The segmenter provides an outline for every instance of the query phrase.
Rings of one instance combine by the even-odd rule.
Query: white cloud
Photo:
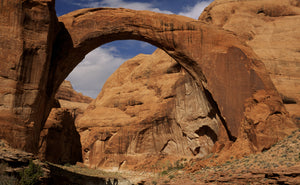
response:
[[[161,10],[158,8],[154,7],[154,5],[150,3],[142,2],[128,2],[121,0],[103,0],[100,2],[98,2],[94,0],[89,0],[88,2],[84,1],[83,3],[75,3],[75,4],[84,8],[91,8],[102,7],[106,7],[119,8],[119,7],[137,10],[148,10],[161,13],[170,14],[174,14],[170,11],[166,10]]]
[[[113,47],[107,48],[98,48],[88,54],[85,58],[70,74],[67,78],[67,80],[70,80],[75,90],[94,98],[99,94],[102,87],[107,79],[123,62],[127,60],[117,55],[117,50]]]
[[[210,1],[202,1],[195,4],[197,5],[193,6],[189,6],[184,8],[184,11],[180,12],[179,15],[181,15],[189,17],[196,19],[198,19],[198,18],[202,12],[213,0],[208,0]]]
[[[140,42],[140,47],[143,48],[153,47],[154,46],[146,42]]]

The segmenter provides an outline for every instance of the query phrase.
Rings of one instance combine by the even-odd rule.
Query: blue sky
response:
[[[156,48],[148,43],[130,40],[128,41],[117,41],[106,44],[89,53],[85,58],[73,71],[67,78],[72,84],[74,89],[84,94],[95,98],[100,92],[102,87],[109,76],[124,62],[140,53],[151,54]],[[62,15],[75,10],[83,8],[106,7],[120,7],[138,10],[149,10],[162,13],[173,14],[179,14],[197,19],[204,8],[210,4],[213,0],[56,0],[56,12],[58,16]]]

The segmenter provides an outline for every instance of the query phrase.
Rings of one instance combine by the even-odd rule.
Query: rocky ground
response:
[[[223,164],[219,164],[214,162],[218,157],[218,154],[211,155],[203,160],[193,160],[187,163],[187,166],[182,170],[174,169],[163,171],[156,178],[147,180],[146,184],[221,184],[225,183],[234,184],[300,184],[300,130],[296,130],[290,135],[273,146],[268,150],[258,154],[255,154],[238,159],[233,158],[227,161]],[[204,165],[208,163],[208,167]]]
[[[56,165],[49,163],[36,162],[42,166],[45,172],[44,182],[52,182],[64,184],[72,183],[79,184],[84,184],[87,182],[94,184],[113,184],[115,180],[120,184],[173,184],[264,184],[300,184],[300,129],[299,129],[264,152],[244,157],[240,159],[231,158],[231,159],[222,164],[218,163],[218,154],[210,155],[204,159],[182,159],[172,163],[167,161],[165,167],[157,171],[130,171],[108,172],[87,168],[79,163],[76,165]],[[1,166],[7,167],[4,171],[8,174],[14,174],[11,172],[25,168],[29,161],[34,159],[33,155],[9,147],[6,142],[1,141],[0,146],[0,158]],[[4,179],[2,175],[0,183]],[[6,166],[1,164],[7,164]]]
[[[300,130],[292,131],[300,126],[299,62],[300,52],[299,41],[300,5],[299,0],[215,0],[201,15],[198,22],[180,16],[159,14],[121,9],[94,9],[82,10],[60,17],[59,21],[64,24],[60,31],[51,28],[59,28],[54,9],[54,0],[49,0],[50,4],[36,3],[26,6],[27,1],[22,2],[23,9],[17,8],[22,4],[17,0],[2,4],[0,16],[10,18],[0,23],[0,33],[5,33],[0,44],[1,61],[9,61],[0,64],[0,138],[6,138],[0,142],[0,184],[17,184],[21,177],[20,173],[33,162],[42,168],[44,175],[40,180],[42,184],[222,184],[300,184]],[[169,55],[159,50],[151,56],[139,55],[121,67],[110,78],[95,101],[74,91],[70,82],[64,82],[56,96],[55,103],[51,98],[61,82],[91,48],[92,44],[86,44],[106,36],[104,32],[114,39],[124,39],[136,37],[127,33],[139,33],[138,38],[148,38],[150,42],[161,46]],[[99,22],[96,37],[93,28],[87,24],[90,20]],[[10,146],[39,154],[39,160],[32,154],[11,148]],[[112,13],[116,13],[114,19],[106,18]],[[64,48],[64,54],[57,53],[60,47]],[[170,56],[176,59],[181,65],[171,61]],[[72,38],[74,42],[70,42],[60,38]],[[102,26],[110,23],[112,30]],[[105,167],[115,172],[101,171]],[[36,54],[27,51],[35,51],[36,47],[40,49]],[[24,16],[27,21],[19,22]],[[50,116],[44,125],[48,112]],[[14,33],[18,30],[25,34]],[[290,121],[290,116],[297,126]],[[75,163],[80,160],[85,164]],[[21,70],[14,66],[22,66]],[[43,75],[49,70],[49,75]]]
[[[11,148],[4,140],[0,140],[0,185],[7,185],[30,184],[40,184],[44,185],[48,184],[63,185],[67,185],[71,184],[76,185],[83,185],[87,184],[94,185],[110,185],[114,184],[123,185],[130,185],[131,183],[120,175],[119,173],[107,172],[87,168],[81,165],[71,165],[67,164],[63,165],[59,165],[47,162],[42,162],[36,158],[33,154],[27,153],[23,151]],[[29,180],[28,183],[21,182],[22,177],[23,177],[22,173],[26,169],[30,168],[30,164],[32,162],[42,170],[42,175],[37,183],[32,183],[33,181]],[[32,179],[36,172],[33,174],[27,175],[27,179]]]

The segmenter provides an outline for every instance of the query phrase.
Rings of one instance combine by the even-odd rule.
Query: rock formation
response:
[[[15,147],[36,153],[38,151],[39,135],[54,103],[55,93],[62,82],[87,53],[107,42],[125,39],[134,39],[148,42],[162,49],[185,69],[191,76],[192,81],[197,84],[200,89],[204,89],[205,95],[211,104],[215,106],[223,125],[227,130],[226,135],[232,142],[237,138],[244,138],[236,142],[249,141],[249,145],[259,151],[270,146],[296,127],[291,122],[279,95],[272,82],[263,64],[254,52],[234,34],[216,26],[178,15],[168,15],[146,11],[137,11],[125,9],[97,8],[74,11],[57,19],[54,8],[54,0],[3,0],[0,9],[0,63],[0,111],[0,138],[4,138]],[[263,111],[261,115],[255,113]]]
[[[217,141],[221,131],[226,132],[216,112],[207,99],[204,90],[194,82],[190,75],[185,72],[185,70],[162,50],[158,50],[151,55],[139,55],[126,62],[108,79],[97,98],[89,107],[85,112],[83,116],[76,121],[77,127],[81,136],[81,140],[83,152],[84,163],[92,167],[124,167],[137,166],[151,156],[156,156],[162,154],[168,154],[179,158],[183,157],[203,157],[212,152],[214,144]]]
[[[230,145],[231,135],[226,135],[222,142],[218,141],[214,147],[215,142],[220,139],[221,132],[226,132],[226,128],[219,129],[222,123],[217,114],[218,108],[213,108],[215,104],[209,100],[209,92],[189,83],[190,76],[182,71],[170,84],[170,77],[164,74],[170,69],[161,67],[164,63],[171,65],[172,58],[158,51],[150,56],[138,56],[122,65],[109,79],[97,99],[78,122],[83,146],[85,163],[93,167],[98,166],[127,166],[133,163],[131,159],[134,158],[134,162],[141,161],[151,154],[165,154],[189,157],[194,156],[203,157],[213,150],[219,153],[226,143]],[[268,106],[269,99],[264,98],[264,92],[257,92],[253,100],[249,101],[250,108],[245,111],[246,119],[254,125],[243,125],[244,133],[239,135],[238,140],[229,150],[237,149],[237,155],[242,155],[256,151],[267,149],[275,142],[276,138],[284,135],[280,130],[291,130],[295,127],[290,122],[290,128],[285,128],[281,126],[272,126],[273,121],[278,120],[275,110],[278,105],[274,104]],[[200,19],[216,25],[225,13],[232,9],[224,8],[230,5],[240,11],[243,16],[229,16],[226,26],[230,23],[237,30],[231,29],[248,42],[248,37],[252,30],[242,29],[236,21],[230,22],[229,20],[241,19],[244,24],[250,27],[256,23],[243,20],[251,16],[256,21],[263,18],[252,14],[255,8],[269,5],[267,0],[256,3],[244,1],[245,5],[235,1],[228,3],[215,1],[200,17]],[[263,42],[270,46],[269,42],[265,41],[266,36],[257,36],[256,46],[250,46],[260,51],[267,48],[260,48],[259,43]],[[286,89],[279,89],[285,103],[289,97],[297,99],[297,93],[283,94]],[[298,73],[294,73],[298,68],[289,69],[295,77],[293,81],[295,88],[299,87],[296,80]],[[290,30],[295,30],[293,34],[286,33],[287,37],[294,37],[298,31],[291,26]],[[214,121],[207,121],[210,112],[214,112]],[[281,67],[276,62],[272,62],[269,58],[269,64],[276,68]],[[207,128],[204,133],[209,139],[201,137],[201,129]],[[270,57],[268,52],[261,52],[265,55],[259,55],[264,59]],[[276,136],[269,135],[268,127],[272,128]],[[284,23],[290,24],[298,20],[297,16],[291,20]],[[292,61],[284,61],[280,63],[291,63],[296,62],[296,54]],[[261,124],[261,120],[270,119],[266,124]],[[153,126],[153,123],[164,125],[164,127]],[[277,53],[281,53],[280,47],[275,47]],[[167,95],[162,95],[156,91],[170,93]],[[148,92],[152,87],[156,94]],[[158,85],[162,82],[169,84],[164,86]],[[196,138],[198,143],[194,143],[192,138]],[[263,29],[265,25],[258,21]],[[150,66],[159,66],[158,70]],[[190,96],[191,92],[199,96]],[[147,114],[142,113],[147,107]],[[164,96],[169,97],[167,103]],[[143,77],[148,81],[143,83]],[[292,47],[286,44],[287,49]],[[202,141],[206,146],[200,145]],[[153,118],[162,117],[158,120]],[[157,99],[160,101],[149,101]],[[179,106],[181,103],[185,108]],[[203,123],[209,125],[204,127]],[[239,149],[243,145],[243,150]],[[256,104],[257,108],[253,109]],[[233,12],[238,15],[238,12]]]
[[[87,96],[85,96],[81,93],[79,93],[73,89],[72,85],[70,81],[65,80],[60,86],[55,96],[59,101],[63,100],[73,102],[85,103],[87,104],[91,103],[93,99]]]
[[[208,6],[199,18],[199,20],[218,26],[231,31],[240,36],[255,52],[265,65],[275,86],[278,90],[282,97],[286,107],[296,122],[300,125],[300,60],[300,45],[298,44],[300,41],[300,32],[299,28],[300,22],[300,4],[298,0],[266,0],[262,1],[258,0],[250,1],[216,0]]]
[[[49,161],[55,163],[63,164],[67,163],[72,164],[82,161],[82,151],[80,140],[80,136],[77,131],[75,125],[75,119],[81,115],[93,99],[89,97],[75,91],[69,81],[64,81],[60,87],[55,97],[58,99],[59,105],[60,108],[54,108],[52,109],[40,135],[39,152],[39,159]]]
[[[59,108],[53,108],[50,114],[40,135],[39,154],[39,159],[44,160],[55,163],[63,164],[67,163],[72,164],[82,161],[81,145],[80,141],[80,137],[77,131],[75,125],[75,116],[70,110]]]
[[[55,97],[58,101],[60,105],[60,107],[65,108],[69,110],[74,112],[76,117],[82,114],[87,107],[88,107],[89,103],[91,103],[93,99],[87,96],[85,96],[81,93],[79,93],[73,89],[72,85],[70,81],[65,80],[60,86],[55,96]]]
[[[0,138],[6,139],[12,146],[36,153],[38,149],[39,134],[48,115],[51,109],[54,98],[52,98],[52,89],[47,86],[49,78],[52,75],[49,69],[53,44],[55,40],[56,29],[58,24],[54,7],[54,1],[46,0],[47,1],[31,0],[20,1],[18,0],[3,0],[0,5],[0,86],[0,121],[1,125],[0,132]]]

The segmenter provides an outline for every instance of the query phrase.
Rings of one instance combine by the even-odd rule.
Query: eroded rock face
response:
[[[48,0],[27,0],[23,1],[15,0],[3,0],[0,6],[0,86],[0,120],[1,124],[0,131],[0,138],[6,139],[12,146],[33,152],[37,152],[39,136],[39,133],[42,127],[42,123],[47,117],[52,105],[51,94],[47,88],[47,81],[49,73],[49,68],[53,42],[56,32],[56,24],[58,24],[54,7],[54,1]]]
[[[81,93],[78,92],[74,90],[70,81],[65,80],[60,86],[57,93],[56,93],[55,97],[59,100],[63,100],[72,102],[87,103],[87,104],[91,103],[93,99],[87,96],[85,96]]]
[[[151,55],[139,55],[124,63],[107,81],[98,97],[89,107],[82,117],[77,120],[76,124],[80,134],[84,156],[84,163],[92,167],[123,167],[136,166],[140,163],[144,162],[147,157],[163,154],[180,157],[203,157],[212,152],[214,144],[219,138],[220,130],[224,129],[219,117],[207,99],[204,91],[177,63],[162,50],[158,50]]]
[[[117,9],[97,8],[99,9],[87,9],[76,11],[59,18],[64,24],[69,32],[74,48],[70,50],[68,54],[64,56],[64,60],[69,61],[58,66],[58,70],[68,72],[69,69],[64,65],[68,63],[74,66],[79,62],[73,59],[77,57],[82,58],[83,53],[78,53],[79,50],[88,51],[100,45],[115,39],[123,39],[128,38],[146,41],[151,43],[161,48],[187,70],[199,85],[206,89],[208,93],[217,106],[228,129],[232,141],[239,137],[245,138],[249,142],[249,148],[255,151],[270,147],[274,141],[291,132],[296,127],[289,119],[280,97],[269,77],[263,64],[257,57],[254,52],[237,38],[232,32],[228,32],[213,26],[182,17],[183,16],[157,14],[148,12]],[[265,127],[265,131],[257,131],[253,124],[253,114],[249,114],[244,110],[249,110],[258,112],[261,108],[257,103],[262,103],[269,107],[270,111],[267,117],[260,118],[260,124],[265,126],[269,122],[274,123],[274,126],[280,128],[274,133],[270,127]],[[261,143],[258,137],[269,138],[266,142]],[[120,19],[110,20],[111,16],[117,14]],[[276,113],[277,121],[272,120]],[[255,96],[260,96],[259,100],[255,99]],[[144,26],[149,23],[151,27]],[[185,29],[194,31],[186,32]],[[107,25],[115,25],[113,28]],[[128,25],[134,25],[134,27],[128,27]],[[111,36],[117,33],[116,37]],[[283,123],[278,120],[284,120]],[[283,124],[285,128],[282,129]]]
[[[286,107],[295,120],[299,123],[300,115],[300,70],[299,65],[300,67],[300,45],[298,44],[300,41],[300,32],[299,28],[300,22],[300,10],[299,1],[295,0],[256,0],[233,1],[215,0],[212,4],[208,6],[199,18],[199,20],[218,26],[231,31],[240,36],[254,51],[264,63],[276,88],[277,88],[282,97]]]
[[[278,93],[269,77],[263,64],[252,50],[232,33],[213,25],[209,25],[183,16],[159,14],[147,11],[137,11],[125,9],[98,8],[94,9],[85,9],[72,12],[59,18],[60,24],[55,14],[53,0],[39,0],[11,1],[5,0],[1,5],[0,22],[1,44],[0,50],[1,64],[0,68],[1,84],[0,102],[1,108],[0,118],[1,122],[0,133],[0,138],[6,138],[13,146],[37,153],[39,134],[53,105],[54,97],[57,90],[62,82],[87,53],[107,42],[123,39],[134,39],[148,42],[162,49],[184,67],[198,86],[205,89],[217,106],[221,116],[228,128],[228,132],[234,138],[241,136],[252,139],[251,143],[258,141],[257,134],[250,132],[255,128],[251,120],[259,118],[261,125],[267,125],[271,122],[274,127],[285,128],[275,132],[269,127],[263,132],[258,133],[263,137],[270,138],[270,142],[260,144],[257,150],[267,147],[273,142],[281,138],[295,127],[290,124],[288,116]],[[263,103],[270,108],[270,116],[258,118],[243,110],[253,111],[262,109],[259,103]],[[244,130],[249,127],[249,132]],[[259,99],[254,98],[259,95]]]
[[[50,162],[62,164],[66,163],[73,164],[82,161],[81,145],[80,140],[80,136],[76,130],[75,124],[75,113],[67,109],[59,108],[53,108],[45,125],[42,131],[41,131],[39,147],[39,157],[41,160],[45,160]]]
[[[58,102],[57,107],[52,109],[48,118],[44,126],[40,136],[39,151],[39,159],[49,161],[54,163],[65,164],[65,163],[74,164],[82,161],[82,152],[80,140],[80,136],[76,129],[75,124],[75,119],[82,115],[88,105],[93,99],[89,97],[75,91],[69,81],[64,81],[61,85],[55,97],[57,98]]]
[[[58,101],[60,105],[60,107],[65,108],[69,110],[74,113],[76,117],[82,115],[85,110],[88,106],[93,100],[92,98],[84,95],[74,90],[70,81],[65,80],[60,86],[57,93],[56,93],[55,97]]]

